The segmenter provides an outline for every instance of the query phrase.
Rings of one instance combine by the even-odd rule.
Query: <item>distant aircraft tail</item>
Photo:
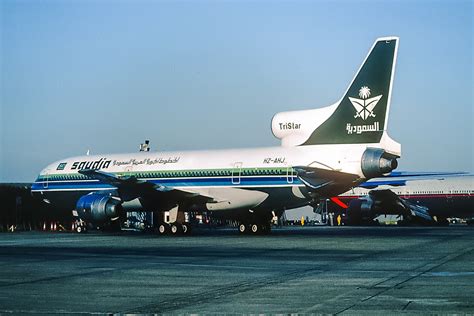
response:
[[[283,112],[276,115],[272,122],[272,130],[275,136],[281,139],[284,146],[335,144],[348,144],[379,143],[387,127],[388,113],[390,107],[391,91],[399,39],[395,37],[386,37],[377,39],[342,99],[334,105],[324,108],[303,111]]]

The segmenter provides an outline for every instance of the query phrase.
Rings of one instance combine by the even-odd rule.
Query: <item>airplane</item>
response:
[[[271,226],[271,219],[282,214],[285,210],[310,205],[322,197],[337,195],[371,178],[381,176],[396,169],[401,152],[401,145],[388,136],[387,129],[393,80],[399,41],[398,37],[383,37],[376,40],[355,76],[341,99],[333,105],[321,108],[277,113],[272,119],[271,126],[274,136],[281,140],[281,146],[264,148],[167,152],[146,152],[123,154],[108,154],[67,158],[51,163],[42,170],[32,186],[32,194],[39,197],[52,206],[72,211],[80,224],[77,230],[82,232],[86,227],[83,223],[102,223],[116,220],[125,210],[157,212],[162,215],[165,210],[169,212],[170,224],[160,223],[158,227],[159,233],[189,233],[191,227],[185,220],[185,212],[207,212],[216,217],[239,220],[239,233],[269,233]]]
[[[394,172],[389,178],[374,178],[336,197],[329,199],[333,202],[329,208],[331,212],[346,213],[348,223],[355,224],[370,223],[380,215],[402,215],[410,222],[447,224],[447,218],[458,218],[467,219],[468,224],[474,224],[474,175],[466,173],[420,173],[407,176],[403,173]]]

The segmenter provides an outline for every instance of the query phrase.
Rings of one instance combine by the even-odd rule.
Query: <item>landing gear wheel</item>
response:
[[[173,223],[170,228],[171,232],[172,235],[176,235],[180,233],[182,229],[179,224],[175,223]]]
[[[250,229],[253,234],[257,234],[260,233],[261,229],[261,226],[257,224],[253,223],[255,224],[251,224]]]
[[[239,229],[239,233],[242,234],[248,233],[247,232],[248,230],[247,225],[241,223],[238,228]]]
[[[158,227],[158,231],[160,235],[162,235],[166,234],[169,230],[169,226],[166,224],[160,224]]]
[[[184,235],[189,235],[191,232],[191,225],[187,223],[183,223],[185,224],[182,224],[182,231]]]

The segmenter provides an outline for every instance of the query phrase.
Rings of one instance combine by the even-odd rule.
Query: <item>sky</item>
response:
[[[150,138],[152,150],[184,150],[276,146],[280,143],[271,133],[270,122],[276,112],[324,107],[339,100],[377,37],[394,35],[401,37],[388,128],[390,136],[402,144],[402,157],[399,161],[399,170],[420,171],[474,171],[473,38],[473,1],[203,1],[113,1],[73,0],[69,1],[1,0],[0,9],[0,182],[32,182],[45,165],[57,160],[90,152],[94,154],[138,151],[138,144]]]

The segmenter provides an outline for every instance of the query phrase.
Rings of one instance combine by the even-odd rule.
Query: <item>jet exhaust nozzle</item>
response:
[[[372,178],[381,176],[392,171],[398,167],[398,163],[397,158],[399,157],[393,155],[386,152],[382,149],[378,148],[367,148],[364,153],[362,157],[361,167],[364,175],[368,178]]]

